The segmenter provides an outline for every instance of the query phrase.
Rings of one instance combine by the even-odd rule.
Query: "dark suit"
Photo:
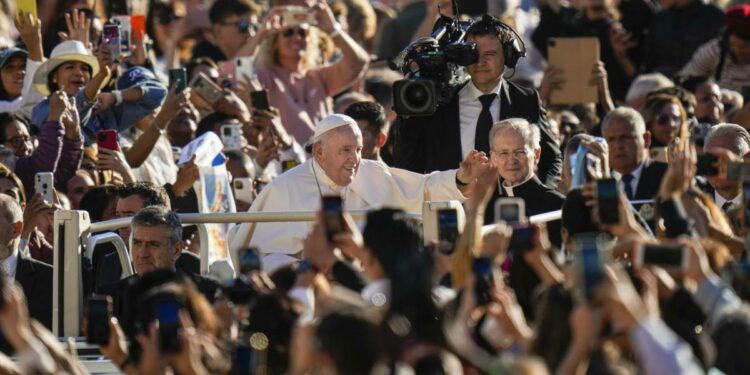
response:
[[[94,290],[104,285],[115,283],[121,278],[122,270],[119,258],[115,251],[103,256],[97,269],[97,273],[95,281]],[[192,253],[183,251],[175,264],[175,268],[188,274],[200,275],[200,258],[196,255]]]
[[[433,116],[417,116],[399,119],[394,149],[394,162],[396,167],[421,173],[458,168],[463,158],[461,139],[459,108],[459,95],[457,90],[448,103],[439,107]],[[503,80],[501,84],[499,120],[511,118],[523,118],[539,126],[541,137],[541,157],[537,174],[542,182],[550,186],[556,186],[561,174],[562,162],[562,155],[556,143],[552,137],[546,117],[546,111],[540,104],[538,93],[532,89],[524,88],[513,83]]]
[[[15,280],[21,285],[27,301],[29,313],[31,317],[37,320],[50,330],[52,326],[53,267],[45,263],[19,255],[16,269]]]
[[[653,199],[658,195],[662,179],[666,172],[668,167],[667,163],[646,159],[644,163],[635,193],[634,200]]]
[[[513,188],[513,196],[524,200],[526,213],[527,217],[543,213],[559,210],[561,209],[565,200],[565,196],[553,189],[541,183],[537,176],[533,176],[530,180],[518,186]],[[500,192],[496,190],[485,212],[485,224],[489,224],[494,223],[495,219],[494,207],[496,199],[509,197],[506,191],[503,187]],[[561,224],[560,220],[555,220],[547,223],[548,237],[553,244],[559,247],[561,246]]]

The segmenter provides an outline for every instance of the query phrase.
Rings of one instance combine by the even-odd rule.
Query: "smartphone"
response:
[[[240,272],[240,274],[245,274],[256,271],[262,271],[262,265],[261,254],[259,249],[255,247],[248,247],[250,248],[241,249],[238,253],[238,257]]]
[[[241,125],[237,124],[225,124],[220,127],[221,137],[222,142],[224,145],[224,150],[238,150],[242,149],[242,132]]]
[[[613,178],[597,180],[596,200],[600,224],[615,224],[619,222],[619,193],[617,181]]]
[[[604,278],[603,268],[599,248],[597,244],[596,236],[592,234],[577,235],[576,241],[578,246],[579,252],[580,287],[586,300],[590,301],[594,300],[594,291],[597,286],[601,284]]]
[[[111,60],[116,62],[119,61],[121,50],[121,31],[118,25],[111,24],[103,25],[103,40],[108,46],[110,52],[110,56]]]
[[[244,202],[248,204],[252,204],[253,200],[253,179],[249,177],[244,178],[233,178],[232,185],[235,199]]]
[[[35,189],[36,193],[40,193],[45,203],[50,204],[54,202],[54,180],[53,173],[49,172],[40,172],[35,175]]]
[[[260,91],[253,91],[250,93],[251,97],[251,104],[254,109],[263,110],[270,110],[270,107],[266,90],[262,90]]]
[[[285,27],[291,27],[298,26],[303,24],[316,25],[317,21],[315,17],[315,13],[310,8],[301,6],[287,6],[286,9],[282,15],[282,25]]]
[[[254,62],[252,57],[239,57],[235,59],[235,67],[237,76],[235,81],[247,80],[254,76]]]
[[[110,129],[96,131],[98,132],[96,134],[97,143],[97,147],[117,151],[119,150],[119,145],[117,140],[118,134],[116,130]]]
[[[86,341],[90,344],[105,346],[109,343],[110,332],[109,327],[109,321],[112,314],[112,298],[109,296],[103,296],[95,295],[90,297],[88,301],[87,318],[87,332]]]
[[[245,342],[237,345],[235,351],[233,358],[234,362],[232,374],[253,374],[253,348]]]
[[[297,160],[295,160],[291,159],[293,160],[286,160],[282,161],[282,173],[295,167],[299,164]]]
[[[335,235],[344,231],[345,226],[343,216],[342,200],[340,196],[333,195],[329,196],[325,196],[322,198],[324,226],[328,241],[332,243]]]
[[[156,308],[156,315],[159,325],[159,349],[162,354],[178,353],[180,351],[179,330],[180,327],[179,316],[181,305],[178,301],[165,299],[159,302]]]
[[[666,147],[654,147],[650,149],[650,155],[651,159],[658,161],[667,163],[668,161],[668,148]]]
[[[117,16],[113,16],[111,20],[113,24],[120,26],[121,36],[121,52],[124,54],[129,54],[131,51],[131,37],[132,33],[131,22],[131,17],[128,15],[121,15]]]
[[[493,284],[492,263],[489,258],[479,257],[481,258],[474,258],[472,262],[472,270],[475,277],[475,285],[474,290],[477,307],[489,304],[490,300],[490,292]]]
[[[523,252],[533,249],[533,244],[534,228],[527,223],[511,223],[512,233],[508,248],[514,259],[519,258]]]
[[[222,80],[222,87],[227,88],[234,88],[237,80],[237,70],[235,61],[224,61],[219,63],[219,73]],[[228,82],[228,84],[223,84],[224,82]]]
[[[438,243],[437,248],[441,253],[448,255],[452,254],[459,236],[458,227],[458,214],[456,208],[443,208],[438,210],[437,211]]]
[[[34,19],[38,19],[38,14],[36,0],[17,0],[17,8],[16,12],[18,13],[23,12],[24,16],[28,13],[31,13]]]
[[[496,200],[494,212],[495,214],[495,222],[503,221],[507,223],[514,223],[526,221],[525,210],[525,203],[523,199],[519,198],[500,198]]]
[[[221,88],[214,83],[211,79],[204,74],[205,73],[200,72],[193,80],[190,85],[193,90],[211,105],[213,106],[223,95]]]
[[[187,88],[187,77],[185,68],[179,68],[175,69],[169,69],[169,88],[173,87],[173,85],[176,85],[176,93],[180,93]]]
[[[702,176],[715,176],[719,174],[719,168],[718,166],[719,158],[709,153],[703,153],[698,155],[697,162],[697,167],[696,174]]]
[[[670,270],[681,270],[686,267],[688,258],[686,248],[681,245],[664,245],[644,244],[637,249],[635,260],[636,265],[642,266],[646,266],[650,265],[657,266]]]
[[[744,104],[750,103],[750,86],[743,86],[741,90],[741,94],[743,98],[743,103],[746,103]]]
[[[145,34],[146,30],[145,23],[145,16],[141,14],[136,15],[131,15],[130,21],[132,34],[134,40],[141,40]]]

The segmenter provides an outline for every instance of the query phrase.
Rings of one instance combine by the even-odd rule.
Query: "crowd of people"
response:
[[[750,373],[750,167],[742,161],[750,155],[750,5],[738,0],[449,1],[445,0],[151,0],[147,1],[67,0],[35,1],[0,1],[0,285],[0,374],[88,373],[81,360],[51,333],[54,259],[54,213],[59,210],[86,210],[92,223],[127,217],[131,223],[115,231],[129,251],[131,270],[112,244],[99,244],[81,257],[82,321],[79,334],[100,348],[100,356],[126,374],[475,374],[621,373],[646,374]],[[194,226],[183,226],[179,214],[200,212],[198,188],[204,167],[180,157],[194,140],[212,132],[224,142],[223,159],[237,212],[318,212],[313,222],[236,223],[226,234],[234,277],[227,280],[201,266],[201,238]],[[395,112],[394,86],[400,79],[429,79],[412,64],[406,77],[388,64],[414,41],[428,42],[434,26],[451,18],[466,22],[462,34],[471,47],[471,59],[433,112],[410,116]],[[599,41],[599,61],[583,70],[597,94],[596,102],[559,105],[554,93],[581,75],[550,64],[548,48],[553,38],[593,37]],[[458,201],[455,237],[440,235],[451,228],[422,215],[431,202]],[[354,220],[348,211],[367,210],[364,220]],[[506,216],[508,204],[521,214]],[[224,131],[240,128],[238,138]]]

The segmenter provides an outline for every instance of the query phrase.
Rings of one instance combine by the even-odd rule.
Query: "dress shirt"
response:
[[[16,247],[9,256],[0,262],[0,266],[5,274],[10,278],[15,279],[16,270],[17,268],[19,250]]]
[[[638,167],[631,172],[629,174],[633,177],[630,183],[632,189],[633,195],[634,200],[637,193],[637,189],[640,178],[644,167],[644,163],[641,163]],[[621,191],[625,195],[624,185],[625,183],[622,178],[623,174],[617,173],[616,171],[618,179],[622,182]]]
[[[471,151],[475,149],[475,138],[477,122],[482,109],[482,104],[479,97],[485,94],[476,87],[471,80],[459,91],[459,108],[460,130],[460,138],[462,150],[462,159],[465,159]],[[490,106],[490,110],[492,117],[494,123],[498,121],[500,112],[500,103],[501,83],[499,83],[491,92],[497,95]]]
[[[703,374],[702,368],[697,363],[690,347],[678,336],[660,319],[656,317],[648,317],[640,322],[631,330],[629,335],[631,346],[638,356],[641,368],[645,374]]]
[[[720,195],[717,191],[714,191],[714,200],[718,208],[723,208],[724,204],[728,202],[730,202],[734,205],[741,205],[742,203],[740,194],[737,194],[734,198],[730,200],[726,199]]]
[[[386,166],[379,162],[371,160],[361,160],[358,171],[353,180],[347,187],[339,186],[332,181],[314,159],[309,159],[304,163],[280,175],[263,189],[250,208],[248,212],[318,211],[321,205],[321,195],[342,194],[344,210],[359,210],[387,206],[399,208],[414,214],[421,214],[424,200],[465,200],[455,183],[456,170],[436,172],[425,175]],[[312,228],[312,222],[266,222],[262,223],[244,223],[239,225],[235,232],[230,232],[230,253],[234,254],[238,250],[247,246],[257,246],[263,253],[296,254],[303,248],[303,241]]]

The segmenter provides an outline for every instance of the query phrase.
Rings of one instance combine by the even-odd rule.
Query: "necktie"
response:
[[[629,200],[633,200],[634,194],[632,186],[632,182],[634,178],[635,177],[629,174],[627,174],[622,176],[622,180],[624,184],[624,190],[628,199]]]
[[[721,208],[725,213],[729,211],[733,205],[733,202],[731,201],[726,201],[722,206]]]
[[[478,118],[475,133],[475,149],[489,154],[490,147],[489,142],[489,133],[493,122],[490,110],[490,106],[497,94],[487,94],[479,97],[479,99],[482,104],[482,109]]]

